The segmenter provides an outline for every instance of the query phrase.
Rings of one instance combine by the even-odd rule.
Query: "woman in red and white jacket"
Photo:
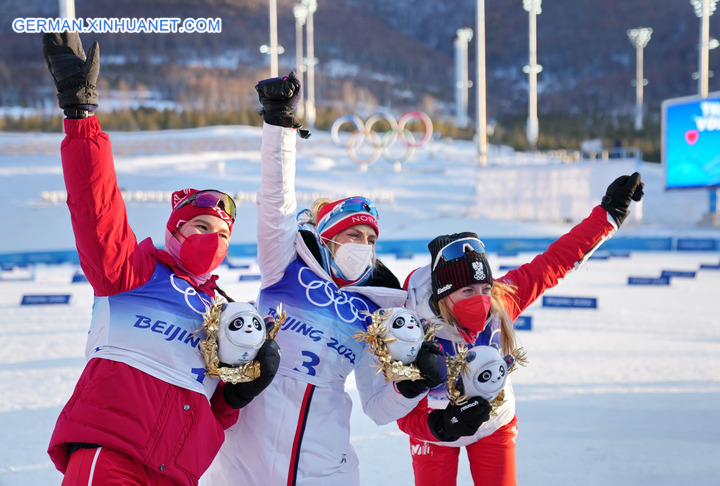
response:
[[[483,244],[475,233],[468,232],[439,236],[430,242],[431,263],[414,271],[404,283],[409,295],[406,305],[420,317],[441,326],[435,334],[445,353],[453,356],[461,345],[480,353],[480,346],[497,346],[506,356],[515,350],[515,338],[512,323],[522,312],[548,289],[554,287],[567,273],[583,264],[600,245],[614,234],[629,213],[628,208],[632,200],[640,201],[643,194],[643,184],[639,173],[620,177],[610,184],[601,204],[593,209],[589,216],[528,263],[496,279],[492,275]],[[464,391],[471,399],[456,405],[449,405],[446,387],[432,389],[413,411],[398,421],[399,428],[409,435],[416,486],[452,486],[456,485],[460,447],[466,448],[474,484],[478,486],[512,486],[516,485],[515,446],[517,431],[514,393],[504,367],[498,374],[504,378],[503,400],[490,415],[490,404],[483,398],[472,396],[473,383],[463,383]],[[486,380],[488,375],[478,374],[478,380]]]
[[[128,223],[125,206],[117,184],[110,143],[94,114],[98,99],[95,87],[99,69],[99,50],[95,42],[86,58],[78,33],[44,34],[44,54],[57,87],[60,107],[64,109],[66,137],[60,149],[70,212],[81,266],[94,291],[95,299],[86,348],[87,362],[72,395],[59,416],[47,451],[57,468],[65,475],[63,484],[124,485],[196,485],[224,441],[224,430],[237,420],[238,411],[271,382],[279,362],[279,350],[274,340],[267,341],[258,355],[263,375],[253,382],[231,385],[205,375],[204,361],[199,351],[204,312],[218,289],[212,273],[225,258],[235,216],[235,205],[231,197],[221,191],[188,189],[173,193],[172,212],[167,223],[164,250],[157,249],[149,238],[139,243]]]

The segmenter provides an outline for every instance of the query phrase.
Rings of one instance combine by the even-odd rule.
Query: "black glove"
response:
[[[431,432],[438,440],[446,442],[454,441],[464,436],[473,436],[480,426],[489,419],[492,407],[488,401],[480,397],[475,397],[469,399],[461,405],[449,405],[446,409],[430,411],[428,418],[428,425]]]
[[[629,214],[629,206],[632,200],[638,202],[642,199],[644,184],[641,180],[641,176],[637,171],[630,176],[626,175],[619,177],[609,185],[600,205],[603,208],[611,215],[619,228]]]
[[[93,43],[86,58],[78,32],[64,32],[62,33],[47,33],[43,35],[43,51],[49,69],[54,79],[58,94],[59,105],[69,117],[81,118],[91,115],[98,104],[98,95],[96,91],[96,85],[99,72],[99,49],[97,41]]]
[[[414,363],[422,374],[424,379],[410,381],[412,380],[405,380],[397,383],[396,386],[399,392],[406,398],[414,398],[432,388],[434,388],[446,381],[447,377],[447,370],[445,358],[439,343],[435,341],[425,341],[422,345]]]
[[[259,97],[259,100],[263,108],[261,112],[264,121],[269,124],[289,128],[299,129],[301,125],[295,114],[295,108],[299,100],[299,95],[301,91],[301,85],[294,72],[290,72],[288,76],[282,77],[272,78],[260,81],[255,87]],[[308,138],[311,134],[305,130],[299,130],[298,132],[302,138]]]
[[[243,407],[249,403],[269,385],[277,372],[280,361],[280,349],[276,341],[271,339],[265,342],[259,351],[256,360],[260,365],[260,376],[251,382],[233,384],[228,382],[224,389],[224,397],[227,404],[234,408],[238,409]]]

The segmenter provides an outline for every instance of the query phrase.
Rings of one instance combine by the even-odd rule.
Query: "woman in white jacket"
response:
[[[359,485],[358,459],[350,443],[349,425],[352,402],[344,387],[348,376],[353,370],[364,412],[378,424],[390,423],[412,410],[425,395],[428,389],[442,382],[439,350],[426,347],[421,350],[418,361],[426,379],[396,387],[374,371],[372,355],[365,349],[366,343],[355,341],[352,336],[372,323],[368,314],[382,307],[402,306],[407,298],[396,277],[374,257],[374,245],[378,237],[378,214],[372,202],[362,197],[352,197],[333,202],[321,201],[298,215],[295,194],[295,147],[298,124],[293,109],[300,85],[293,73],[286,77],[261,81],[257,87],[263,109],[264,124],[261,148],[262,170],[261,187],[258,193],[258,259],[262,279],[258,307],[262,313],[274,315],[280,303],[288,318],[277,337],[282,353],[280,367],[272,385],[249,406],[244,408],[236,425],[227,430],[225,443],[204,479],[205,485]]]

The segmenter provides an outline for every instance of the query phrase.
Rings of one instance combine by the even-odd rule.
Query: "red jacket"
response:
[[[223,399],[222,383],[216,390],[210,403],[203,394],[172,385],[120,362],[96,358],[87,363],[71,397],[60,414],[47,451],[59,471],[65,472],[68,463],[70,443],[76,442],[96,444],[123,452],[143,463],[154,475],[159,483],[194,485],[209,466],[224,440],[224,430],[236,422],[239,412],[228,406]],[[159,261],[172,268],[173,260],[155,248],[149,238],[139,245],[129,225],[124,203],[117,185],[109,138],[102,130],[96,116],[80,120],[65,119],[66,136],[61,145],[62,161],[70,213],[81,265],[97,296],[110,296],[140,287],[151,278]],[[206,294],[213,297],[214,291],[205,289]]]
[[[564,278],[568,272],[585,261],[600,244],[613,235],[616,229],[609,221],[607,212],[598,205],[593,210],[590,216],[574,227],[567,233],[551,244],[545,252],[537,256],[530,262],[508,272],[496,281],[516,287],[516,292],[505,299],[505,306],[509,317],[512,322],[548,289],[557,285],[560,279]],[[426,397],[407,415],[396,422],[402,431],[419,440],[438,442],[437,438],[431,433],[427,422],[429,413],[435,409],[429,407]],[[406,290],[410,281],[409,275],[405,283]]]

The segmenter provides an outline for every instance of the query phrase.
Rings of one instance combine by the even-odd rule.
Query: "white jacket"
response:
[[[261,314],[272,314],[281,302],[288,317],[277,339],[282,351],[280,368],[271,385],[241,411],[237,424],[226,431],[226,442],[200,484],[213,485],[282,485],[293,484],[348,486],[359,484],[358,459],[350,443],[350,416],[352,401],[344,389],[348,375],[353,371],[364,412],[379,425],[393,422],[413,409],[422,398],[406,399],[373,368],[373,358],[363,342],[356,342],[351,336],[369,323],[367,313],[380,307],[403,306],[406,296],[405,290],[382,287],[347,287],[338,289],[314,257],[298,231],[295,191],[295,130],[265,124],[263,128],[261,153],[262,163],[262,180],[258,198],[258,258],[261,274],[261,289],[258,303]]]

